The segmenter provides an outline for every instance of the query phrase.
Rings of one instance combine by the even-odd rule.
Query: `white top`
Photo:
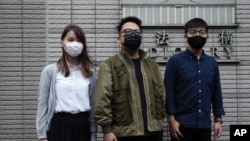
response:
[[[92,108],[90,107],[89,94],[89,86],[90,82],[89,78],[87,78],[83,77],[80,67],[73,68],[75,69],[70,68],[70,74],[68,77],[64,77],[64,75],[60,72],[57,73],[56,84],[56,107],[55,111],[56,113],[61,112],[65,112],[74,114],[76,113],[88,111]]]

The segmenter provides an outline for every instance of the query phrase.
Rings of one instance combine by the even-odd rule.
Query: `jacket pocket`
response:
[[[129,105],[127,93],[128,92],[127,89],[121,89],[119,90],[113,91],[114,93],[114,101],[112,105],[113,111],[113,124],[116,125],[128,125],[132,123],[133,121],[133,119],[130,105]]]
[[[113,91],[112,89],[113,94],[112,107],[113,121],[113,125],[128,125],[132,123],[133,121],[133,119],[131,107],[129,101],[131,94],[130,95],[130,90],[128,82],[128,74],[127,70],[123,64],[117,64],[116,63],[115,70],[116,77],[113,78]]]
[[[154,81],[153,82],[153,90],[155,98],[155,108],[156,114],[155,112],[156,116],[155,114],[156,119],[161,119],[165,117],[165,113],[164,110],[165,104],[163,100],[163,91],[164,93],[162,86]]]

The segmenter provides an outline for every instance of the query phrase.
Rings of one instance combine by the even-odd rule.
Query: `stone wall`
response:
[[[64,27],[71,22],[77,24],[82,27],[86,35],[88,48],[94,64],[93,68],[97,73],[100,63],[104,60],[120,51],[119,45],[116,40],[117,34],[116,26],[122,17],[122,0],[37,0],[1,0],[0,3],[0,141],[35,141],[37,138],[35,124],[37,101],[37,88],[41,71],[45,65],[55,62],[61,56],[60,39],[61,33]],[[230,29],[233,35],[233,50],[232,55],[240,60],[239,62],[225,63],[219,62],[221,77],[222,89],[226,114],[223,126],[224,131],[220,141],[229,141],[229,125],[236,124],[250,124],[250,86],[250,53],[249,49],[250,43],[250,16],[249,0],[236,0],[235,18],[238,27]],[[173,50],[178,47],[185,50],[186,44],[183,35],[183,29],[167,28],[166,31],[170,36],[169,43],[169,50]],[[155,29],[145,28],[144,31],[142,48],[146,49],[155,46],[155,42],[154,33],[163,31],[160,29]],[[218,35],[221,29],[228,29],[225,27],[220,29],[216,28],[209,30],[210,37],[204,49],[209,53],[212,47],[221,48],[218,39]],[[167,122],[165,122],[164,133],[164,140],[168,140],[169,134],[167,127]],[[159,63],[163,74],[165,69],[165,63]],[[222,48],[219,53],[223,58],[226,55]],[[99,127],[98,140],[102,140],[102,135]]]

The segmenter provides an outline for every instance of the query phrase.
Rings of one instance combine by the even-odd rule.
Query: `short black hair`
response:
[[[120,33],[123,25],[128,22],[132,22],[138,25],[141,30],[141,26],[142,22],[138,17],[133,16],[129,16],[127,17],[126,17],[122,19],[121,20],[118,26],[117,25],[118,33]]]
[[[199,18],[194,18],[190,20],[185,24],[185,33],[189,32],[188,31],[188,29],[193,28],[199,28],[197,27],[205,28],[206,32],[208,32],[208,25],[207,24],[203,19]]]

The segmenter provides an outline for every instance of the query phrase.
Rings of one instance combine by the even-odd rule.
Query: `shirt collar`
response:
[[[192,59],[197,58],[195,54],[187,48],[186,48],[185,52],[188,56],[188,57]],[[204,50],[202,50],[202,54],[200,59],[203,59],[205,55]]]
[[[139,50],[139,54],[140,58],[142,58],[146,57],[146,52],[140,49]],[[127,52],[125,51],[121,51],[121,53],[125,58],[130,60],[130,58]]]

